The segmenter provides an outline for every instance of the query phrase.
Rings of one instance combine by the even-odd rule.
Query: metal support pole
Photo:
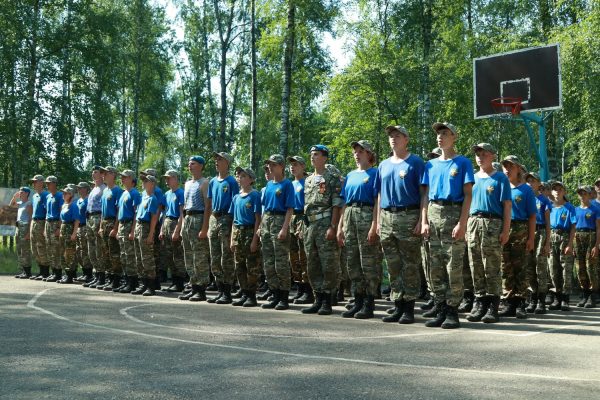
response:
[[[547,181],[549,178],[549,170],[547,150],[546,139],[546,121],[551,113],[543,114],[540,115],[532,113],[521,113],[520,115],[528,134],[532,148],[538,160],[540,177],[543,181]],[[530,122],[534,122],[538,127],[538,132],[539,144],[536,142],[534,133],[532,128]]]

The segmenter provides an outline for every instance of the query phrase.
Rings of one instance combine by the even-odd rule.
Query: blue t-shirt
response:
[[[303,179],[293,181],[294,193],[294,199],[295,201],[294,210],[301,211],[305,210],[304,209],[304,188],[305,178],[301,178]]]
[[[472,200],[470,208],[470,214],[474,214],[479,212],[484,213],[489,213],[498,215],[499,217],[503,217],[504,201],[511,201],[511,190],[510,183],[506,175],[500,172],[496,172],[488,177],[481,177],[475,173],[475,183],[472,192]]]
[[[433,159],[428,161],[425,166],[425,170],[422,178],[421,183],[429,187],[429,201],[442,200],[457,202],[462,202],[464,199],[464,185],[470,183],[474,183],[474,174],[472,164],[470,160],[462,155],[458,155],[452,159],[448,160]]]
[[[184,206],[185,201],[184,194],[184,190],[181,188],[177,188],[175,191],[171,190],[167,191],[164,197],[165,201],[165,213],[166,217],[178,219],[180,215],[180,206]]]
[[[159,202],[157,198],[154,194],[149,195],[145,192],[142,196],[140,205],[137,208],[136,215],[136,219],[139,221],[150,222],[153,215],[158,212]]]
[[[570,203],[568,202],[561,206],[554,205],[550,213],[550,223],[552,229],[558,229],[569,230],[573,224],[577,223],[575,207]]]
[[[525,183],[511,189],[512,205],[512,215],[511,219],[517,221],[526,221],[531,215],[535,215],[537,211],[535,200],[535,194],[529,185]]]
[[[545,212],[552,210],[552,203],[547,197],[542,194],[538,194],[536,197],[536,225],[546,225],[545,218]]]
[[[74,221],[78,219],[79,214],[79,210],[75,202],[72,202],[69,204],[64,203],[61,207],[60,216],[60,220],[64,223],[74,223]]]
[[[212,178],[209,183],[208,193],[207,197],[212,200],[212,211],[219,212],[227,213],[230,208],[231,201],[235,195],[239,193],[239,185],[233,176],[229,175],[225,179],[221,180],[217,177]]]
[[[64,202],[62,192],[57,192],[54,196],[49,192],[46,201],[46,220],[56,220],[60,219],[60,215],[62,206]]]
[[[392,162],[391,159],[387,159],[382,162],[377,169],[375,190],[380,196],[380,208],[413,206],[420,204],[420,186],[425,170],[425,162],[418,156],[411,154],[408,158],[397,163]]]
[[[346,204],[358,202],[374,204],[377,197],[377,168],[369,168],[368,170],[364,171],[355,170],[348,173],[342,187],[340,195],[344,200]]]
[[[33,194],[31,201],[32,205],[32,218],[37,219],[46,219],[46,207],[48,192],[43,190],[39,195],[37,192]]]
[[[115,186],[112,188],[106,187],[103,192],[101,201],[102,203],[102,210],[101,210],[103,218],[117,218],[117,209],[119,200],[124,190],[120,186]]]
[[[230,206],[229,213],[233,215],[233,225],[254,225],[256,218],[255,213],[261,213],[262,209],[261,200],[261,196],[259,192],[255,190],[251,190],[253,191],[243,196],[240,194],[235,195]]]
[[[596,230],[596,222],[600,217],[600,213],[597,208],[593,207],[586,208],[578,207],[576,209],[576,229],[589,229]]]
[[[80,226],[82,226],[86,225],[87,217],[87,210],[88,200],[87,196],[84,200],[84,198],[79,198],[77,202],[78,214],[77,219],[79,220]]]
[[[128,221],[133,220],[136,213],[136,207],[140,204],[141,200],[141,196],[136,188],[133,188],[129,191],[125,190],[120,197],[118,204],[118,221]]]
[[[263,191],[262,198],[263,212],[273,211],[282,212],[286,212],[288,208],[294,208],[294,188],[292,182],[286,178],[279,182],[269,181]]]

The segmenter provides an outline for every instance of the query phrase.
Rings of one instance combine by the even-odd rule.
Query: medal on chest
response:
[[[521,195],[517,195],[515,198],[515,202],[518,203],[520,203],[522,201],[522,197]]]
[[[452,177],[456,177],[458,174],[458,169],[456,168],[452,168],[450,171],[450,176]]]

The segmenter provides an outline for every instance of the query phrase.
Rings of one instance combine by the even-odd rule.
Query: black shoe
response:
[[[320,292],[316,292],[315,295],[315,300],[312,306],[307,308],[302,309],[301,312],[304,314],[317,314],[320,309],[322,305],[324,294]]]
[[[499,316],[504,317],[514,317],[516,316],[516,312],[518,299],[512,298],[508,298],[506,299],[505,300],[505,307],[499,312]]]
[[[102,290],[107,291],[113,291],[121,287],[121,275],[115,275],[113,278],[111,285],[105,285],[104,289]]]
[[[463,313],[467,313],[471,311],[473,307],[474,296],[473,292],[469,291],[465,291],[463,295],[463,299],[462,299],[460,304],[458,307],[458,312]]]
[[[441,326],[444,322],[446,320],[447,308],[445,301],[444,302],[436,303],[436,304],[432,310],[436,311],[435,319],[427,321],[425,324],[426,327],[441,327]]]
[[[535,314],[545,314],[546,312],[546,305],[544,300],[545,298],[545,294],[543,293],[538,293],[538,301],[536,307],[536,309],[534,311]]]
[[[53,274],[49,276],[49,277],[44,280],[47,282],[56,282],[60,279],[62,278],[62,270],[53,268],[53,270],[52,268]]]
[[[232,302],[232,306],[243,306],[246,301],[248,298],[248,297],[245,290],[241,290],[242,294],[241,295],[237,300]]]
[[[597,293],[595,292],[590,292],[590,294],[584,306],[584,308],[595,308],[596,306]]]
[[[308,283],[304,283],[303,293],[299,298],[294,300],[294,304],[310,304],[314,303],[315,299],[311,285]]]
[[[104,288],[104,287],[112,285],[112,282],[115,278],[113,274],[111,273],[107,273],[106,275],[106,279],[105,279],[103,284],[101,285],[96,285],[96,289],[99,290],[103,290]]]
[[[121,293],[121,290],[125,288],[129,285],[129,277],[130,276],[126,275],[121,280],[121,285],[118,287],[111,290],[116,293]],[[126,293],[128,293],[127,291]]]
[[[403,301],[403,312],[398,322],[400,324],[413,324],[415,321],[414,314],[415,300],[411,300],[409,301]]]
[[[404,301],[402,300],[395,300],[394,305],[395,303],[395,307],[393,313],[387,316],[382,318],[382,321],[388,323],[394,322],[398,322],[404,312]]]
[[[205,291],[205,287],[201,285],[192,285],[192,289],[190,293],[189,294],[187,299],[192,302],[196,302],[207,301],[206,293]],[[180,299],[185,300],[181,298],[185,296],[179,296]]]
[[[591,292],[590,290],[584,289],[581,293],[580,300],[577,304],[577,307],[582,308],[584,307],[586,303]]]
[[[142,286],[139,287],[135,290],[130,293],[133,295],[141,295],[145,293],[148,288],[148,280],[144,278],[140,281],[142,281]]]
[[[206,289],[208,291],[216,291],[218,290],[218,286],[217,282],[213,280],[213,281],[210,282]]]
[[[236,291],[236,292],[232,294],[232,299],[238,299],[242,298],[244,294],[244,290],[240,288]]]
[[[254,291],[247,291],[247,298],[243,305],[243,307],[254,307],[258,306],[257,300],[256,297],[256,292]]]
[[[305,288],[305,284],[301,282],[297,283],[298,289],[295,295],[292,299],[293,302],[298,299],[304,294]]]
[[[122,287],[119,291],[119,293],[130,293],[135,290],[136,290],[139,283],[138,281],[138,277],[133,275],[131,276],[127,276],[126,279],[126,285]]]
[[[363,294],[355,293],[354,296],[354,302],[351,307],[351,308],[346,311],[342,312],[342,314],[341,314],[343,318],[353,318],[357,312],[358,313],[362,308],[364,303],[365,296]]]
[[[272,289],[268,289],[262,294],[257,296],[258,301],[259,300],[263,300],[263,301],[268,299],[273,293],[271,290]]]
[[[429,310],[422,313],[422,316],[426,318],[435,318],[438,314],[438,309],[440,305],[441,304],[445,304],[445,300],[444,302],[440,302],[436,303],[434,301],[434,306]]]
[[[375,302],[375,296],[367,295],[364,300],[362,308],[354,316],[355,319],[369,319],[374,318]]]
[[[556,296],[554,292],[550,291],[546,294],[544,301],[546,305],[551,305],[553,302],[554,304],[555,298]]]
[[[266,309],[275,309],[275,308],[279,303],[280,299],[279,299],[281,290],[275,289],[271,290],[272,294],[272,299],[267,303],[262,305],[261,308]]]
[[[480,296],[476,297],[471,312],[465,318],[470,322],[477,322],[481,321],[484,316],[486,315],[491,299],[489,296]]]
[[[215,301],[216,304],[230,304],[232,303],[232,299],[231,292],[232,285],[228,284],[222,284],[223,292],[222,296]]]
[[[174,276],[173,278],[172,276],[172,285],[167,288],[162,290],[171,293],[182,292],[184,289],[184,285],[183,278]]]
[[[280,290],[279,302],[278,303],[275,307],[276,310],[284,310],[289,309],[289,291],[284,290]]]
[[[570,311],[569,300],[570,295],[563,294],[561,297],[561,305],[560,309],[563,311]]]
[[[432,295],[427,302],[420,306],[420,309],[424,311],[428,311],[432,309],[436,303]]]
[[[146,289],[142,294],[142,296],[155,296],[155,288],[157,280],[154,278],[145,278],[145,281]]]
[[[538,294],[536,293],[531,293],[529,305],[527,306],[526,311],[528,313],[534,313],[536,308],[537,308],[538,298]]]
[[[207,302],[212,304],[217,302],[217,300],[219,300],[223,294],[223,284],[219,283],[217,283],[217,285],[218,293],[216,297],[209,298],[208,297]]]
[[[457,307],[450,306],[446,306],[446,317],[444,321],[441,325],[442,330],[443,329],[455,329],[460,327],[460,324],[458,315],[458,311]]]
[[[188,300],[197,293],[198,287],[200,286],[196,285],[192,285],[189,292],[179,295],[178,298],[180,300]]]
[[[553,297],[553,302],[548,306],[548,310],[560,310],[561,308],[561,300],[562,294],[560,293],[555,293]]]
[[[318,311],[318,315],[331,315],[332,313],[332,301],[333,299],[336,295],[335,291],[332,293],[323,293],[322,296],[322,303],[320,308]]]
[[[93,277],[89,282],[85,282],[82,286],[85,287],[91,287],[89,286],[97,282],[99,273],[94,273]]]
[[[527,317],[527,313],[525,305],[525,300],[522,298],[518,298],[514,301],[516,302],[515,317],[518,319],[526,319]]]
[[[97,278],[96,282],[90,283],[89,288],[96,288],[100,285],[104,285],[106,282],[106,273],[104,272],[98,272],[97,274],[98,276],[98,280]]]
[[[480,320],[485,323],[495,323],[499,321],[498,309],[500,300],[499,296],[492,296],[488,301],[488,305],[486,314]],[[538,303],[544,303],[542,301]]]

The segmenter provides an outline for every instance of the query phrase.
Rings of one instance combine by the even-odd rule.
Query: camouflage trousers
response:
[[[248,291],[256,292],[258,279],[260,272],[260,250],[253,252],[250,251],[252,241],[254,237],[254,231],[253,227],[234,227],[232,231],[232,243],[235,247],[234,257],[235,265],[235,274],[241,289]]]
[[[61,260],[62,252],[61,250],[59,236],[56,235],[56,231],[60,229],[61,221],[46,221],[45,230],[45,234],[48,252],[47,252],[49,264],[51,268],[57,269],[61,269]]]
[[[465,241],[452,239],[452,231],[459,221],[462,208],[461,204],[449,205],[441,205],[431,202],[428,207],[428,217],[430,228],[430,249],[431,263],[430,272],[431,284],[436,300],[442,302],[446,301],[448,305],[457,307],[463,296],[463,258],[465,250]]]
[[[91,263],[96,272],[106,272],[106,262],[102,260],[102,239],[98,232],[100,227],[100,215],[89,215],[86,219],[88,255]]]
[[[120,259],[120,246],[117,238],[110,236],[110,233],[113,229],[115,224],[115,220],[102,219],[100,224],[102,244],[101,249],[101,260],[105,265],[105,271],[120,276],[122,273],[122,267]]]
[[[535,237],[534,250],[527,254],[526,281],[533,294],[542,293],[546,293],[548,286],[549,279],[548,264],[548,257],[544,253],[544,247],[546,240],[546,229],[536,230]]]
[[[209,233],[208,231],[210,249],[211,265],[212,272],[217,282],[227,284],[234,284],[234,266],[233,255],[230,248],[230,244],[232,220],[232,216],[228,214],[224,214],[217,218],[213,215],[210,216],[209,225]]]
[[[127,222],[120,222],[118,229],[117,238],[119,242],[120,254],[120,261],[124,271],[127,276],[136,276],[139,270],[137,263],[135,240],[130,240],[129,235],[131,232],[133,221]]]
[[[465,240],[465,250],[463,256],[463,283],[464,291],[474,292],[473,276],[471,271],[468,253],[468,246]]]
[[[425,277],[427,285],[427,289],[430,294],[433,294],[433,290],[431,284],[431,279],[430,272],[431,268],[430,251],[430,247],[429,238],[423,238],[420,249],[421,255],[421,261],[422,259],[421,265],[423,270],[423,274]]]
[[[26,237],[30,231],[29,223],[24,223],[18,222],[16,229],[16,248],[18,260],[19,267],[24,268],[31,268],[31,247],[30,239],[26,239]]]
[[[575,250],[575,264],[580,287],[585,290],[591,290],[596,292],[599,290],[598,281],[598,257],[591,257],[591,251],[595,245],[596,239],[596,232],[576,232],[575,237],[575,242],[574,246]]]
[[[377,250],[379,246],[378,242],[371,244],[367,239],[373,218],[373,207],[364,207],[350,206],[345,209],[343,217],[344,225],[343,225],[345,241],[343,251],[339,250],[345,257],[341,263],[346,266],[348,275],[354,287],[354,293],[371,296],[375,296],[379,287],[379,269],[377,266]],[[344,275],[343,269],[340,275]]]
[[[284,240],[279,240],[277,237],[283,226],[285,215],[265,214],[261,220],[260,233],[262,248],[263,266],[267,282],[271,290],[278,290],[289,291],[291,284],[291,271],[289,261],[289,246],[290,238],[289,233]]]
[[[182,240],[173,240],[172,238],[178,224],[178,219],[172,219],[166,216],[161,228],[163,236],[162,247],[162,252],[164,255],[164,267],[171,270],[171,276],[183,278],[186,274],[183,250]]]
[[[337,290],[338,280],[339,258],[339,250],[336,239],[330,240],[326,240],[326,233],[331,223],[331,218],[327,217],[310,223],[304,227],[303,234],[305,251],[307,256],[307,271],[309,280],[314,292],[331,293]]]
[[[565,254],[565,249],[568,243],[569,237],[569,232],[567,231],[561,232],[553,230],[551,234],[551,247],[549,260],[550,266],[550,272],[551,278],[555,291],[566,295],[570,295],[572,289],[574,256]]]
[[[289,259],[291,267],[292,279],[298,283],[308,283],[306,260],[306,254],[304,249],[304,245],[302,237],[303,223],[303,214],[294,214],[291,219],[290,226],[290,244]]]
[[[502,292],[501,268],[502,248],[499,238],[502,229],[503,221],[500,219],[486,218],[471,216],[468,221],[467,230],[467,236],[468,256],[470,267],[470,272],[468,276],[472,278],[472,284],[475,295],[479,297],[489,295],[500,296]]]
[[[150,245],[146,241],[150,232],[150,223],[138,221],[135,227],[134,238],[135,253],[138,277],[153,280],[156,276],[156,268],[154,254],[154,243],[153,239]]]
[[[524,298],[527,292],[526,267],[526,244],[528,237],[528,223],[525,221],[521,222],[512,220],[508,242],[502,247],[502,285],[505,298],[519,297]]]
[[[76,247],[76,258],[78,263],[84,268],[93,268],[89,257],[88,247],[88,243],[89,229],[86,225],[80,226],[77,232]]]
[[[30,233],[30,239],[31,253],[36,262],[38,266],[45,266],[49,265],[47,250],[47,246],[45,234],[45,220],[32,220],[31,224]]]
[[[199,239],[198,235],[202,227],[204,216],[203,214],[185,215],[182,227],[182,241],[184,252],[184,258],[187,271],[190,276],[190,282],[195,285],[207,286],[209,282],[209,271],[210,253],[208,239]]]
[[[61,268],[66,272],[70,272],[74,273],[77,271],[76,254],[76,239],[74,240],[71,239],[74,229],[74,223],[62,223],[60,230],[60,235],[59,239],[60,243],[61,259]]]
[[[344,245],[344,247],[338,247],[339,255],[338,268],[338,272],[337,287],[340,287],[341,284],[350,280],[350,277],[347,262],[347,249]]]
[[[155,229],[154,246],[154,251],[153,249],[154,255],[155,263],[157,271],[167,271],[167,268],[165,264],[165,255],[163,250],[162,243],[159,238],[160,230],[161,232],[163,222],[163,218],[159,218],[156,225]]]

